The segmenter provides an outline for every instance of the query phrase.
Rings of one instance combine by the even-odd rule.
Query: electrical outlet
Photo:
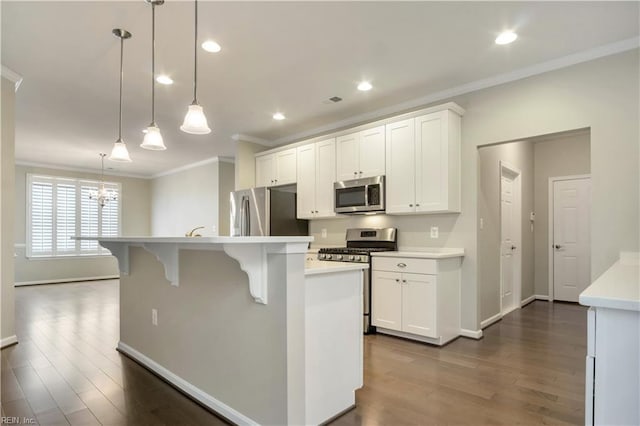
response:
[[[327,229],[325,228],[324,227],[321,231],[321,237],[323,238],[327,238]]]
[[[484,219],[482,218],[480,218],[479,223],[480,230],[483,230],[484,226]]]
[[[439,228],[435,226],[432,226],[430,229],[430,237],[434,239],[437,239],[439,236]]]
[[[157,326],[158,324],[158,313],[157,309],[153,308],[152,311],[152,325]]]

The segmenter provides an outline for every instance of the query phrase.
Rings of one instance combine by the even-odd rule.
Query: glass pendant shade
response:
[[[148,127],[145,135],[143,141],[140,146],[145,149],[150,150],[166,150],[166,146],[164,144],[162,136],[158,127],[152,124]]]
[[[185,132],[190,134],[194,134],[201,135],[208,134],[212,131],[208,126],[207,120],[204,114],[202,106],[196,104],[192,104],[188,106],[188,111],[186,115],[183,123],[180,129]]]
[[[129,153],[125,144],[120,138],[119,140],[115,142],[112,150],[110,155],[108,159],[111,161],[122,162],[132,162]]]

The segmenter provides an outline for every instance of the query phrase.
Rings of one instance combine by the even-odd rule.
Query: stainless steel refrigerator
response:
[[[231,192],[230,197],[230,236],[308,236],[308,221],[296,219],[296,185],[267,188],[263,187]]]

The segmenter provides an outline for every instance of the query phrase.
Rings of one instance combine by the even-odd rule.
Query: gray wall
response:
[[[235,189],[238,190],[251,188],[255,186],[255,154],[267,149],[267,147],[253,143],[240,140],[236,141],[235,170]]]
[[[483,286],[479,302],[481,318],[486,319],[500,313],[500,240],[501,236],[500,205],[500,162],[503,161],[521,170],[521,241],[516,241],[516,245],[521,252],[522,265],[521,272],[521,301],[534,294],[534,234],[530,226],[529,216],[534,210],[534,143],[527,141],[521,141],[479,148],[479,171],[480,175],[478,193],[478,220],[482,219],[484,224],[482,229],[478,228],[478,277]]]
[[[15,336],[14,301],[14,274],[13,247],[15,235],[14,230],[14,212],[15,194],[14,181],[15,135],[15,84],[4,77],[1,80],[1,105],[0,173],[1,177],[0,210],[0,300],[0,339],[7,339]]]
[[[153,179],[151,183],[152,215],[152,236],[161,236],[183,237],[185,233],[196,227],[202,226],[206,228],[195,231],[203,236],[228,235],[229,192],[234,184],[234,165],[216,159],[202,165],[162,176]]]
[[[462,122],[462,213],[458,215],[443,215],[394,218],[388,222],[396,224],[401,229],[400,238],[407,245],[464,247],[466,254],[463,261],[462,304],[462,328],[477,330],[481,320],[487,319],[479,311],[479,300],[487,298],[484,293],[494,293],[495,287],[480,280],[478,269],[478,212],[477,208],[479,168],[478,163],[478,147],[496,143],[529,139],[533,137],[586,128],[591,128],[592,220],[592,278],[597,277],[616,261],[620,250],[638,251],[640,230],[639,209],[639,90],[639,56],[637,49],[448,99],[466,109]],[[313,221],[310,228],[318,246],[331,241],[343,243],[343,226],[355,223],[367,223],[367,219],[346,219],[335,223],[328,220]],[[428,226],[439,222],[444,236],[437,240],[428,239]],[[323,227],[330,230],[329,239],[322,239],[320,232]]]
[[[28,173],[96,180],[101,179],[99,174],[25,166],[17,165],[16,170],[15,186],[16,196],[15,210],[16,218],[15,224],[16,234],[15,283],[24,283],[73,280],[89,278],[118,276],[117,264],[114,258],[110,256],[92,256],[84,258],[78,257],[72,258],[26,259],[26,196],[27,192],[26,177]],[[105,175],[105,181],[117,182],[121,183],[121,235],[126,236],[150,236],[150,183],[149,179],[144,179]]]
[[[590,174],[590,135],[588,131],[584,131],[573,134],[560,136],[534,143],[534,165],[535,169],[534,198],[534,207],[536,215],[535,228],[535,295],[548,295],[548,266],[548,259],[550,243],[548,236],[549,229],[548,210],[548,186],[550,177],[554,177],[585,174]],[[592,251],[597,251],[599,247],[593,246]]]

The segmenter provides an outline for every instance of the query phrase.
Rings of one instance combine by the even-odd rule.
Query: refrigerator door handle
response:
[[[250,214],[249,207],[250,209],[249,200],[249,196],[243,196],[241,201],[240,222],[240,236],[249,236],[251,231],[250,226]]]

